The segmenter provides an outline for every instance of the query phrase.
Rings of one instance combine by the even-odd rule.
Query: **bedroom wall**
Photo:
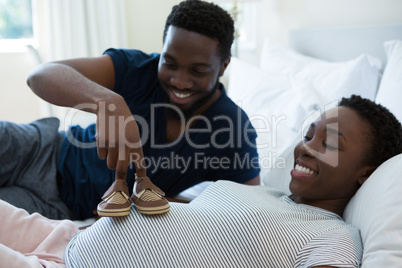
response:
[[[19,48],[14,47],[13,51],[9,51],[0,46],[0,120],[7,120],[22,123],[26,123],[41,117],[41,102],[37,96],[33,93],[26,84],[26,79],[30,71],[36,64],[35,60],[29,53],[27,49],[23,47]]]
[[[148,53],[159,52],[162,47],[162,35],[165,24],[165,21],[173,6],[182,1],[179,0],[151,0],[153,1],[143,0],[131,1],[127,0],[127,5],[128,31],[130,35],[128,38],[130,48],[140,49]]]
[[[402,23],[402,0],[356,0],[352,1],[346,0],[261,0],[253,3],[256,14],[256,24],[257,36],[255,49],[239,49],[239,57],[254,64],[258,64],[260,49],[265,36],[281,41],[286,45],[288,30],[303,27],[342,26],[360,24],[393,23]],[[25,51],[13,52],[3,51],[0,45],[0,120],[8,120],[20,122],[28,122],[42,116],[41,103],[37,97],[30,91],[25,82],[28,72],[36,64],[31,55]],[[127,0],[127,22],[130,34],[128,38],[130,47],[150,52],[160,51],[162,44],[162,34],[165,20],[173,5],[179,3],[181,0]],[[18,99],[23,102],[14,101]]]
[[[256,25],[258,34],[257,42],[255,50],[239,50],[239,57],[251,63],[257,64],[261,47],[265,37],[280,41],[284,44],[288,44],[288,30],[307,27],[325,27],[338,26],[361,25],[396,23],[402,23],[402,1],[398,0],[356,0],[352,1],[346,0],[261,0],[250,4],[255,4],[257,21]]]

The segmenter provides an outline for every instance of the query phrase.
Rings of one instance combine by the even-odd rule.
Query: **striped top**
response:
[[[171,203],[171,212],[157,216],[143,216],[133,208],[129,216],[124,218],[102,218],[89,228],[77,234],[70,242],[66,249],[65,260],[68,267],[223,267],[312,267],[320,265],[326,265],[338,267],[359,267],[362,253],[362,245],[358,229],[347,224],[337,215],[329,211],[306,205],[296,204],[282,192],[263,186],[249,186],[227,181],[217,181],[189,204]]]

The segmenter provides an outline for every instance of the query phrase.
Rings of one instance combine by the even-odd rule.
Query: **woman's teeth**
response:
[[[309,169],[310,168],[303,167],[297,164],[296,163],[295,170],[300,173],[310,174],[310,175],[314,174],[314,171]]]
[[[188,93],[186,94],[173,91],[172,91],[175,96],[182,99],[189,97],[191,94],[192,93]]]

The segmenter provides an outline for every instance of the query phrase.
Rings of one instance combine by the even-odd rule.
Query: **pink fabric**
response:
[[[15,207],[1,200],[0,201],[0,257],[1,267],[15,268],[28,267],[58,267],[65,267],[64,259],[64,251],[69,241],[78,231],[74,223],[68,220],[58,221],[54,220],[50,220],[37,213],[29,214],[24,210]]]

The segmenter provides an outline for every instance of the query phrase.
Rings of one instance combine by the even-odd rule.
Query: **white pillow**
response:
[[[390,159],[381,165],[368,179],[362,186],[346,207],[344,215],[345,221],[356,226],[360,229],[364,248],[363,259],[363,267],[400,267],[402,264],[402,174],[401,170],[402,162],[402,153]]]
[[[266,39],[262,51],[262,55],[260,65],[262,69],[271,73],[286,75],[303,80],[311,82],[314,87],[322,97],[327,99],[327,103],[338,100],[342,97],[348,97],[353,94],[357,94],[370,99],[374,101],[376,94],[380,77],[381,61],[371,56],[363,54],[354,59],[343,62],[331,62],[310,57],[303,55],[272,41]]]
[[[277,93],[290,90],[292,89],[292,84],[291,80],[288,76],[284,75],[272,74],[265,72],[261,69],[244,61],[234,57],[232,57],[230,64],[228,87],[228,95],[234,100],[250,102],[251,101],[258,101],[257,97],[262,93],[268,97]]]
[[[402,107],[401,103],[402,97],[402,40],[392,40],[384,43],[384,47],[386,51],[387,57],[387,62],[381,82],[378,93],[375,101],[387,107],[402,123]]]
[[[301,140],[300,130],[304,121],[312,111],[325,104],[323,100],[317,95],[310,83],[296,80],[284,75],[271,74],[263,71],[261,69],[236,58],[233,58],[231,62],[228,87],[228,94],[231,99],[241,107],[247,114],[258,135],[257,140],[257,146],[260,162],[262,183],[285,191],[289,193],[289,183],[290,177],[288,172],[293,165],[293,150],[295,143]]]

